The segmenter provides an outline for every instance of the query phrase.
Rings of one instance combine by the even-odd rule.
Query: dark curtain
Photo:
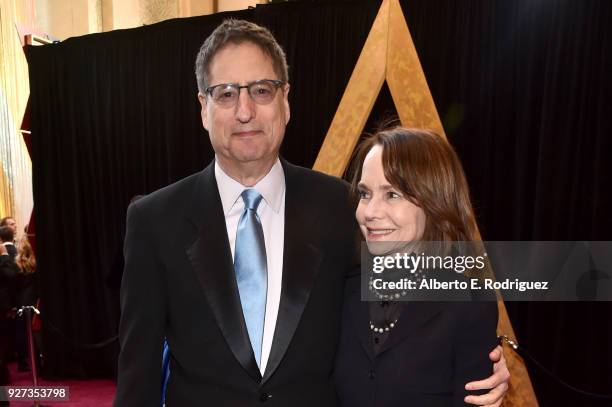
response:
[[[48,321],[78,343],[97,343],[115,335],[118,316],[117,293],[121,270],[121,248],[125,210],[132,196],[147,193],[203,168],[214,155],[200,121],[193,64],[199,45],[221,20],[229,16],[248,19],[268,26],[287,51],[291,82],[291,119],[281,152],[290,162],[312,166],[379,6],[379,2],[345,3],[297,3],[266,5],[244,11],[168,21],[144,27],[69,39],[59,44],[28,48],[32,111],[33,177],[38,234],[37,248],[43,287],[43,310]],[[402,6],[435,101],[448,136],[464,162],[484,238],[491,240],[612,240],[612,219],[606,211],[612,206],[612,140],[611,68],[610,4],[604,1],[544,1],[520,0],[509,2],[436,0],[404,0]],[[612,390],[611,303],[507,303],[519,341],[559,377],[586,390],[603,393]],[[57,377],[111,376],[116,362],[116,344],[96,350],[83,350],[69,344],[51,329],[45,329],[46,375]],[[543,405],[597,405],[593,400],[568,393],[529,365],[536,392]],[[384,87],[365,130],[369,130],[394,111],[388,89]]]
[[[609,27],[612,15],[611,3],[598,1],[527,1],[505,2],[410,1],[404,4],[404,11],[447,135],[459,152],[468,176],[484,240],[612,240],[612,192],[612,79],[612,32]],[[612,303],[506,303],[519,342],[563,380],[591,392],[612,394]],[[558,386],[536,368],[528,364],[535,390],[543,405],[612,405],[610,400],[605,402],[578,396]]]

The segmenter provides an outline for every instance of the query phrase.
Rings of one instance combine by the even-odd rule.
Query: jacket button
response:
[[[260,402],[265,402],[269,400],[272,396],[271,394],[266,393],[262,393],[259,398]]]
[[[373,380],[375,378],[375,374],[374,370],[370,370],[368,373],[368,375],[369,379]]]

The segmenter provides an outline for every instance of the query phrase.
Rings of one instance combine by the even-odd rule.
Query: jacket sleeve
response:
[[[457,333],[454,354],[454,406],[465,406],[464,398],[469,394],[486,394],[487,390],[475,392],[465,390],[465,385],[470,381],[486,379],[493,373],[493,364],[488,355],[497,345],[496,329],[498,317],[497,301],[492,300],[487,301],[477,301],[462,303],[461,307],[455,308],[460,314],[456,317],[461,319],[462,323]]]
[[[162,355],[165,326],[165,296],[163,268],[156,250],[153,237],[149,229],[155,223],[155,219],[147,219],[143,210],[136,201],[128,208],[124,249],[125,264],[120,293],[121,313],[119,332],[119,338],[121,347],[118,364],[118,376],[116,397],[114,403],[115,407],[160,406],[161,395]]]

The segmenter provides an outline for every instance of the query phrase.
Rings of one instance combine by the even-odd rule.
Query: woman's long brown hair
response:
[[[368,152],[376,145],[381,145],[383,149],[382,156],[385,178],[406,197],[421,208],[426,213],[426,223],[422,241],[469,241],[478,240],[478,232],[465,175],[459,159],[453,148],[445,139],[430,131],[397,127],[376,132],[359,146],[355,162],[356,168],[352,180],[352,188],[355,193],[361,177],[363,162]]]
[[[20,244],[19,252],[15,260],[20,269],[22,274],[30,274],[35,272],[36,268],[36,261],[33,249],[26,238]]]

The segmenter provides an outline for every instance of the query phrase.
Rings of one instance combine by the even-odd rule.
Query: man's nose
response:
[[[236,108],[236,116],[239,121],[243,123],[249,122],[255,115],[255,104],[248,92],[248,88],[242,88],[239,93]]]

